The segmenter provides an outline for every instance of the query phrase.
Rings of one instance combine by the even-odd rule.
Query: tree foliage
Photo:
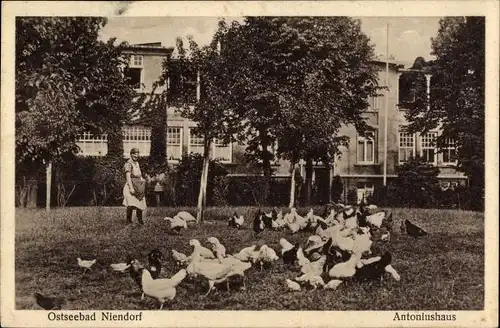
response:
[[[339,153],[339,146],[347,144],[348,138],[337,134],[342,124],[353,124],[362,134],[367,127],[360,113],[368,107],[367,98],[377,93],[377,70],[370,62],[374,58],[373,49],[369,44],[369,40],[361,31],[359,22],[346,17],[247,17],[243,25],[234,23],[229,27],[223,23],[225,30],[222,40],[222,56],[227,68],[231,70],[227,93],[231,101],[227,103],[234,108],[244,126],[244,136],[247,146],[246,150],[251,158],[261,160],[264,176],[270,176],[272,155],[268,150],[277,140],[279,156],[294,163],[304,159],[311,164],[313,160],[328,163]]]
[[[134,90],[128,85],[121,68],[128,66],[128,57],[122,53],[123,44],[116,46],[114,38],[106,42],[98,40],[99,31],[106,23],[106,18],[88,17],[23,17],[16,20],[16,84],[15,88],[16,102],[16,159],[21,162],[30,161],[38,163],[58,158],[64,153],[77,151],[76,141],[84,131],[99,135],[122,126],[129,118],[128,112],[133,105],[132,100],[135,96]]]
[[[477,187],[479,193],[484,192],[484,163],[485,109],[484,105],[485,93],[485,17],[447,17],[440,20],[440,26],[437,36],[432,39],[433,54],[436,58],[431,67],[432,72],[430,106],[424,100],[409,109],[407,117],[411,123],[410,127],[411,131],[427,131],[441,126],[442,134],[437,139],[437,147],[447,146],[447,139],[455,140],[457,148],[457,168],[462,171],[469,177],[471,185]]]

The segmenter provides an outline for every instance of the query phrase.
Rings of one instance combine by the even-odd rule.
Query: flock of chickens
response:
[[[362,203],[356,207],[333,204],[327,206],[322,217],[314,214],[312,209],[303,217],[293,208],[286,215],[276,209],[268,213],[258,210],[252,223],[255,236],[267,229],[276,230],[289,229],[291,233],[306,232],[311,233],[303,247],[298,243],[294,244],[282,237],[279,241],[281,248],[278,253],[266,244],[248,246],[233,254],[226,254],[226,247],[215,237],[210,237],[206,240],[208,248],[201,245],[200,240],[192,239],[188,242],[193,250],[189,256],[172,249],[171,255],[180,270],[170,278],[159,278],[162,269],[163,253],[158,249],[154,249],[148,253],[148,265],[141,264],[137,259],[129,258],[123,263],[116,263],[109,265],[114,271],[128,272],[142,292],[141,301],[146,295],[159,300],[161,310],[165,303],[174,299],[176,295],[176,288],[187,276],[191,279],[200,278],[207,281],[209,286],[205,296],[213,290],[216,284],[225,283],[228,291],[230,290],[229,282],[234,276],[242,279],[241,289],[246,289],[246,279],[245,272],[253,266],[257,266],[262,270],[281,258],[285,267],[291,269],[300,267],[300,274],[293,278],[285,279],[284,284],[290,291],[300,291],[305,285],[313,288],[334,289],[346,281],[355,281],[359,282],[382,279],[387,272],[397,281],[401,280],[399,274],[391,265],[392,257],[389,251],[377,256],[371,256],[373,240],[389,243],[393,224],[392,212],[378,210],[376,206]],[[189,213],[182,211],[172,218],[163,218],[170,223],[170,228],[177,234],[188,227],[188,223],[196,223],[196,219]],[[60,309],[65,301],[36,293],[35,298],[38,305],[45,309]],[[400,226],[401,232],[417,238],[427,234],[424,230],[405,219]],[[245,219],[235,213],[228,221],[228,226],[238,229],[243,227]],[[77,258],[78,264],[86,273],[97,261]]]

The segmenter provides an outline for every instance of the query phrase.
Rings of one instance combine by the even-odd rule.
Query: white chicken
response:
[[[371,234],[369,233],[365,233],[363,234],[356,234],[354,237],[354,241],[352,251],[358,253],[358,254],[362,254],[366,252],[371,255],[371,247],[373,243],[371,239]]]
[[[379,228],[380,228],[384,219],[386,215],[387,214],[383,211],[372,214],[366,217],[366,220],[371,224]]]
[[[207,240],[211,245],[212,250],[216,256],[220,263],[222,260],[225,256],[226,258],[226,248],[220,242],[216,237],[209,237]]]
[[[324,289],[330,289],[335,290],[343,281],[341,280],[333,279],[328,282],[328,283],[323,286]]]
[[[286,238],[281,238],[279,241],[280,244],[282,248],[281,251],[282,256],[283,254],[283,253],[295,247],[294,246],[294,245],[285,239]]]
[[[312,274],[303,274],[303,275],[296,278],[295,279],[296,281],[301,282],[305,282],[309,283],[315,290],[318,286],[322,286],[322,288],[325,284],[321,276]]]
[[[164,219],[165,221],[169,221],[170,223],[170,229],[174,231],[175,233],[179,234],[182,229],[187,229],[187,223],[181,218],[177,216],[173,217],[175,218],[165,217]]]
[[[357,262],[359,261],[359,257],[357,254],[353,253],[349,259],[349,260],[345,262],[339,263],[333,266],[328,273],[330,277],[335,278],[342,278],[351,277],[355,275]]]
[[[178,217],[185,221],[186,222],[190,223],[191,222],[195,223],[196,222],[196,218],[191,214],[189,212],[183,211],[181,211],[177,213],[176,217]]]
[[[262,245],[259,252],[258,257],[256,263],[257,261],[260,265],[261,269],[262,272],[263,266],[266,263],[271,263],[279,259],[275,251],[270,247],[266,245]]]
[[[234,215],[228,219],[229,226],[235,227],[239,229],[243,226],[244,220],[243,214],[238,216],[235,212]]]
[[[179,266],[183,265],[188,262],[188,257],[184,254],[175,250],[176,249],[172,249],[172,256],[176,262],[177,265]]]
[[[78,257],[77,259],[78,263],[78,266],[84,269],[84,273],[89,270],[90,270],[92,266],[96,263],[96,259],[90,260],[82,260],[82,259]]]
[[[289,290],[294,291],[300,291],[301,289],[300,284],[296,282],[289,279],[286,279],[286,284],[289,289]]]
[[[220,283],[226,281],[228,290],[229,290],[229,285],[228,278],[232,271],[232,265],[224,263],[220,263],[217,261],[203,261],[201,255],[202,247],[196,239],[190,240],[190,245],[194,247],[193,253],[191,256],[191,261],[187,268],[187,272],[191,275],[200,275],[204,277],[208,280],[209,286],[208,290],[205,296],[207,296],[214,287],[215,283]]]
[[[123,273],[124,272],[130,268],[130,264],[126,263],[117,263],[115,264],[111,264],[110,267],[115,271]]]
[[[274,220],[273,220],[272,224],[274,229],[280,229],[284,227],[286,223],[285,222],[284,218],[283,217],[283,213],[281,209],[277,214],[277,218]]]
[[[193,253],[190,257],[192,258],[195,250],[197,249],[201,258],[210,259],[214,259],[216,258],[214,254],[210,249],[203,247],[197,239],[191,239],[189,243],[194,248]]]
[[[244,262],[239,260],[233,256],[232,255],[228,255],[227,257],[222,259],[222,262],[217,262],[225,265],[229,265],[231,268],[231,272],[228,273],[227,276],[229,278],[233,276],[237,275],[242,277],[243,284],[242,289],[245,290],[246,288],[246,278],[244,274],[246,270],[250,269],[252,264],[249,262]],[[215,260],[203,260],[203,259],[200,261],[204,262],[217,261]],[[228,292],[229,290],[229,283],[228,285]]]
[[[186,276],[187,273],[185,269],[182,269],[169,279],[153,279],[150,273],[147,269],[142,269],[142,285],[143,291],[146,295],[159,299],[157,300],[161,303],[160,310],[163,309],[164,304],[166,299],[173,300],[176,294],[176,288],[182,281]]]
[[[253,263],[258,257],[259,253],[260,252],[255,250],[256,246],[257,245],[253,245],[248,247],[243,248],[239,253],[233,254],[234,255],[232,256],[241,261],[246,262],[252,261]]]
[[[385,271],[391,274],[391,275],[396,281],[400,281],[400,276],[396,270],[390,265],[388,265],[385,267]]]
[[[322,255],[319,259],[313,262],[310,261],[305,263],[301,268],[301,272],[305,274],[307,274],[315,276],[319,276],[323,273],[323,268],[326,262],[326,255]]]

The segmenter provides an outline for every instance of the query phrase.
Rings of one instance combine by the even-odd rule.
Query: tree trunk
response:
[[[295,200],[296,190],[295,186],[296,182],[295,177],[296,167],[295,163],[292,163],[291,166],[291,178],[290,195],[290,199],[289,208],[293,208],[295,205]]]
[[[312,158],[307,158],[306,160],[305,175],[306,173],[305,180],[305,205],[309,205],[311,204],[312,186],[313,164]]]
[[[334,168],[333,164],[330,164],[328,178],[329,179],[328,184],[328,203],[331,203],[332,201],[332,181],[334,174]]]
[[[206,199],[206,189],[208,177],[208,173],[210,160],[210,147],[211,143],[210,142],[207,144],[205,144],[204,151],[204,155],[202,171],[201,176],[200,187],[198,199],[197,210],[197,223],[203,222],[203,215],[204,209],[206,202],[205,197]]]
[[[50,211],[51,197],[52,168],[52,162],[50,161],[48,161],[46,165],[46,211],[48,212]]]

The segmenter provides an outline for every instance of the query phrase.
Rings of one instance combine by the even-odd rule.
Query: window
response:
[[[232,144],[225,145],[220,141],[216,139],[212,144],[212,151],[211,158],[216,159],[224,163],[232,162]],[[188,152],[203,154],[204,139],[203,137],[199,137],[194,134],[194,129],[190,127],[189,144]]]
[[[455,140],[451,139],[446,139],[445,141],[445,145],[442,149],[443,159],[443,164],[456,164],[457,162],[457,154]]]
[[[380,97],[376,96],[369,96],[368,99],[368,103],[369,105],[368,110],[371,111],[377,111],[380,107]],[[369,86],[373,87],[375,86],[373,82],[369,82]]]
[[[126,78],[128,78],[128,84],[134,88],[135,89],[140,89],[142,84],[142,68],[130,67],[125,69],[124,73]]]
[[[437,132],[427,132],[429,133],[422,134],[420,138],[421,142],[421,156],[425,162],[433,164],[437,163],[436,162],[436,152],[435,141],[437,136]]]
[[[369,97],[369,110],[378,111],[380,107],[380,97],[376,96],[372,96],[374,97]]]
[[[143,56],[141,55],[131,55],[129,67],[125,69],[124,73],[126,78],[128,78],[128,83],[135,89],[140,89],[143,83],[142,75],[143,65]]]
[[[203,137],[196,136],[194,132],[194,128],[190,128],[189,140],[188,153],[194,153],[203,154],[204,141]]]
[[[123,139],[124,157],[128,158],[130,155],[130,150],[133,148],[138,148],[141,156],[149,156],[150,152],[151,144],[150,142],[151,138],[151,130],[149,127],[139,126],[127,126],[122,129]]]
[[[141,55],[132,55],[131,57],[131,61],[130,66],[133,67],[143,67],[143,56]]]
[[[375,135],[372,131],[367,137],[358,136],[357,143],[357,164],[371,164],[375,163]]]
[[[82,136],[78,139],[77,144],[80,149],[80,154],[84,156],[103,156],[107,154],[107,135],[105,134],[101,136],[95,136],[88,132],[84,132]]]
[[[166,139],[167,147],[167,157],[168,161],[177,161],[181,159],[182,155],[182,128],[178,127],[167,127],[167,141]]]
[[[274,142],[272,145],[267,147],[267,149],[271,154],[271,161],[270,159],[271,164],[277,164],[278,160],[277,155],[277,150],[278,146],[277,142]],[[262,151],[262,147],[260,143],[259,142],[258,148],[261,152]],[[256,161],[258,161],[258,163],[262,163],[262,159],[260,158]]]
[[[409,133],[405,132],[400,132],[399,135],[399,163],[403,163],[407,161],[415,155],[415,149],[414,134]]]
[[[228,145],[224,145],[221,141],[216,139],[213,144],[213,158],[218,160],[224,163],[230,163],[232,160],[232,145],[230,142]]]
[[[371,183],[357,183],[357,202],[360,203],[362,202],[360,201],[364,201],[366,202],[367,197],[373,195],[374,189],[374,185]]]

